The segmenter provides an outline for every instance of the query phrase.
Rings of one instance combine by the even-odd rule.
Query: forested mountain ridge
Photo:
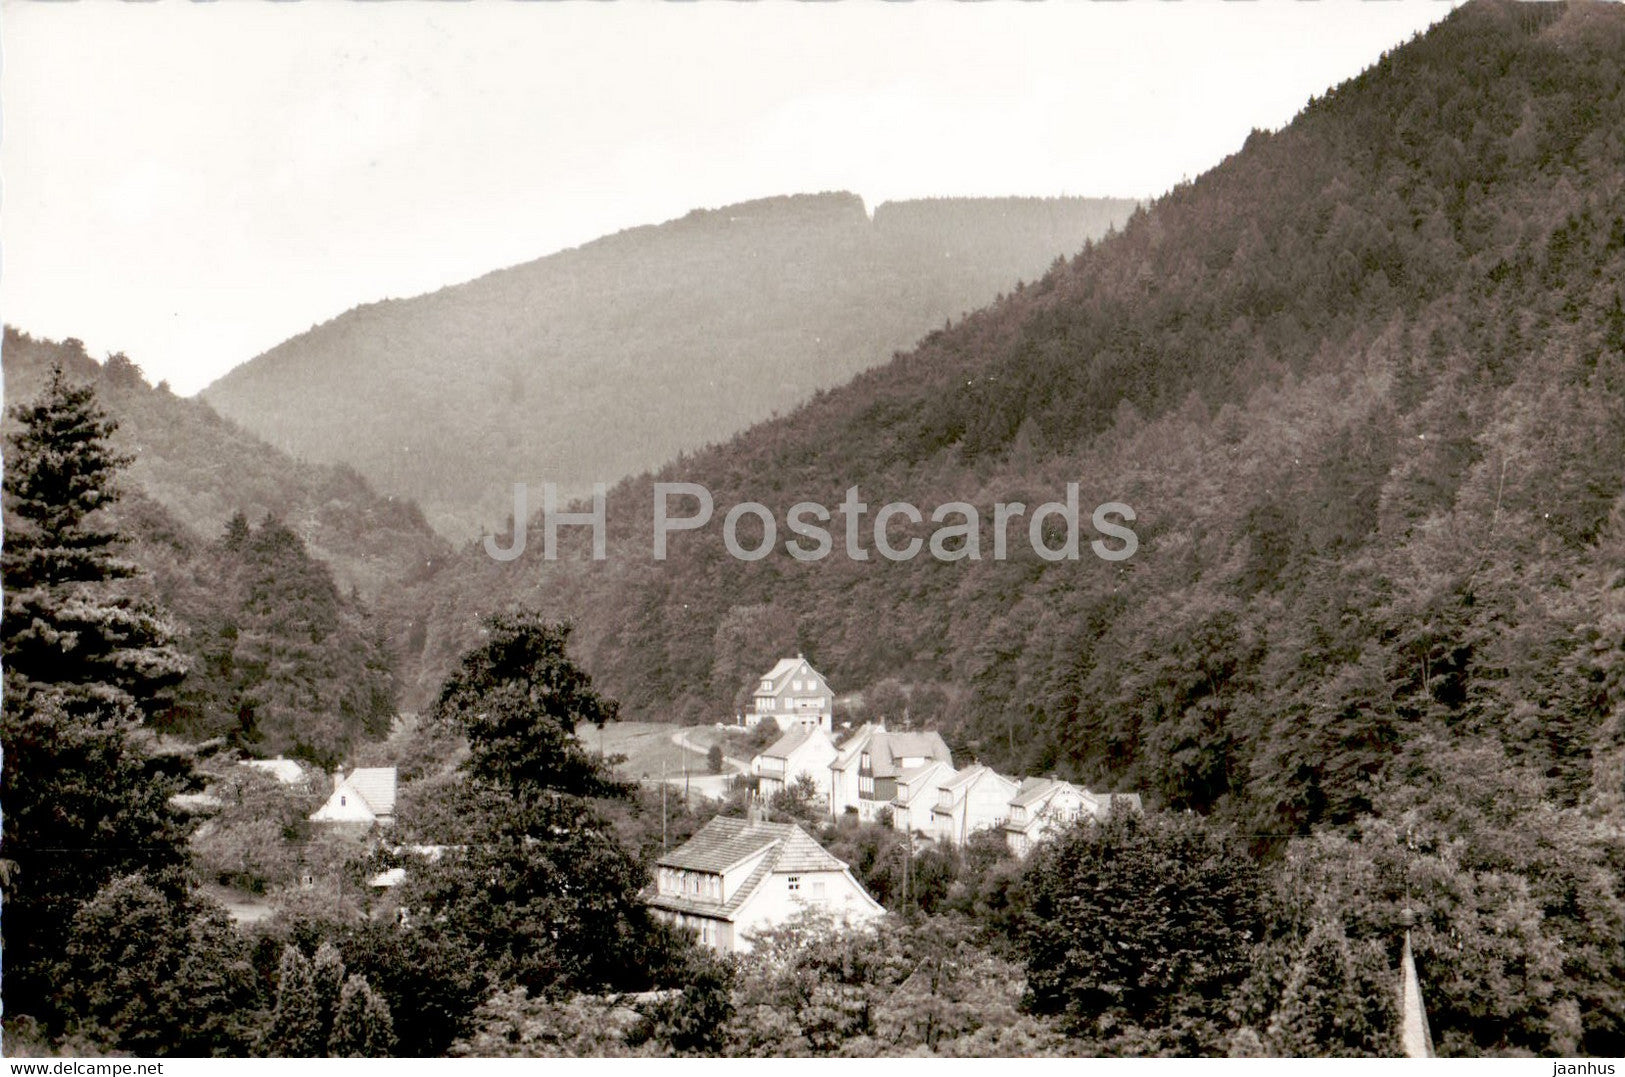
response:
[[[1236,1007],[1258,1037],[1225,1048],[1243,1054],[1332,1029],[1333,997],[1382,1009],[1408,931],[1441,1055],[1625,1052],[1625,220],[1625,8],[1474,1],[1197,179],[1041,279],[788,415],[611,491],[607,559],[592,562],[583,529],[565,529],[561,560],[545,562],[536,525],[523,558],[499,565],[476,546],[424,589],[423,645],[406,649],[408,690],[420,695],[476,636],[476,615],[514,603],[572,619],[583,663],[628,716],[711,721],[733,714],[735,694],[777,656],[800,649],[843,692],[894,680],[950,702],[931,715],[957,752],[1015,774],[1057,772],[1099,789],[1140,791],[1151,808],[1191,809],[1248,840],[1281,900],[1264,912],[1260,965]],[[840,553],[804,564],[784,553],[786,509],[803,500],[836,507],[853,485],[867,504],[968,502],[982,510],[982,561],[850,561]],[[1134,506],[1139,549],[1128,561],[1040,561],[1017,536],[1007,561],[989,559],[992,504],[1057,500],[1076,480],[1083,510],[1112,499]],[[704,484],[717,506],[709,529],[673,535],[668,561],[651,559],[651,484],[656,478]],[[748,564],[723,552],[720,517],[744,500],[766,503],[780,522],[778,552]],[[1205,1033],[1177,1023],[1139,1051],[1199,1052]]]
[[[944,199],[882,204],[871,219],[856,194],[824,194],[774,198],[690,214],[667,224],[637,228],[421,297],[370,304],[315,327],[227,374],[202,393],[217,409],[297,456],[352,465],[382,490],[416,499],[443,533],[460,540],[504,521],[512,482],[557,482],[571,497],[735,433],[909,347],[925,332],[1038,274],[1056,258],[1123,221],[1136,204],[1126,199]]]
[[[783,511],[800,499],[835,505],[857,484],[868,503],[970,501],[988,515],[994,501],[1047,502],[1078,480],[1084,506],[1117,499],[1136,508],[1140,551],[1128,562],[1043,562],[1023,550],[1004,563],[771,558],[748,564],[727,556],[715,531],[675,537],[670,561],[649,558],[649,477],[626,483],[611,494],[609,560],[542,562],[538,542],[517,563],[494,565],[477,549],[429,589],[425,647],[409,652],[427,685],[466,641],[476,612],[521,601],[573,618],[588,667],[631,711],[712,720],[730,712],[739,677],[789,646],[803,650],[844,690],[889,679],[946,685],[956,700],[941,718],[962,748],[1013,771],[1062,770],[1104,787],[1140,787],[1165,804],[1236,811],[1267,834],[1358,816],[1405,745],[1435,734],[1486,736],[1551,780],[1560,798],[1620,796],[1625,442],[1625,82],[1625,13],[1603,6],[1472,4],[1311,105],[1284,131],[1255,134],[1240,152],[1038,281],[785,417],[667,466],[655,477],[706,484],[719,508],[751,499]]]
[[[94,386],[100,402],[121,424],[114,444],[134,456],[129,481],[162,506],[191,534],[216,536],[237,512],[256,523],[271,514],[296,531],[315,556],[330,565],[341,589],[357,588],[369,600],[437,570],[452,549],[429,528],[417,506],[407,499],[380,495],[352,468],[297,462],[199,401],[175,396],[166,385],[150,386],[134,363],[120,354],[101,364],[87,355],[79,341],[52,342],[6,326],[2,347],[7,407],[33,398],[57,365],[71,381]]]
[[[97,364],[75,340],[53,343],[6,326],[3,347],[7,433],[18,427],[10,407],[34,401],[58,366],[69,384],[93,386],[97,402],[118,424],[110,443],[132,459],[109,515],[130,541],[120,554],[143,570],[138,588],[167,612],[188,675],[153,714],[159,728],[198,738],[222,736],[253,754],[293,754],[329,767],[344,758],[357,741],[387,733],[397,703],[390,636],[409,637],[411,625],[390,626],[402,587],[432,575],[451,553],[411,502],[378,496],[353,470],[298,463],[213,412],[208,405],[147,384],[138,368],[121,354]]]

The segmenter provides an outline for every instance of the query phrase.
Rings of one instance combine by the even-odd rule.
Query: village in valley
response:
[[[1100,795],[1054,777],[1013,779],[972,761],[959,769],[941,735],[933,729],[887,730],[884,717],[862,724],[837,740],[834,734],[835,695],[823,676],[800,654],[778,661],[754,689],[750,711],[740,716],[739,728],[776,731],[779,735],[753,758],[747,785],[751,785],[746,819],[715,817],[685,844],[660,856],[652,906],[681,925],[697,931],[702,942],[724,952],[749,948],[751,931],[785,922],[804,908],[827,910],[843,920],[865,919],[884,912],[840,860],[823,851],[797,822],[771,820],[772,806],[790,801],[837,826],[843,823],[891,828],[904,835],[911,853],[916,845],[962,846],[974,835],[987,832],[1002,836],[1013,856],[1022,857],[1054,827],[1140,807],[1137,795]]]
[[[962,20],[890,15],[817,42],[789,4],[743,49],[728,20],[684,39],[677,5],[643,5],[629,69],[626,24],[578,5],[511,5],[450,51],[445,19],[392,7],[400,35],[359,51],[342,5],[288,5],[289,38],[205,5],[7,5],[8,267],[4,334],[0,886],[4,1056],[19,1057],[1625,1057],[1625,5],[1471,0],[1455,5],[1130,5],[961,5]],[[632,69],[664,87],[656,139]],[[1132,40],[1103,23],[1107,6],[1146,22]],[[134,19],[179,20],[131,46]],[[1066,148],[1047,179],[1025,152]],[[1078,62],[1091,41],[1131,65]],[[1275,104],[1229,102],[1230,83]]]
[[[885,908],[817,837],[863,827],[896,832],[908,853],[961,849],[974,839],[997,842],[1017,861],[1058,828],[1142,808],[1136,793],[1098,793],[1056,776],[1009,777],[973,760],[956,760],[941,734],[923,720],[892,730],[884,716],[836,728],[836,696],[822,674],[801,654],[779,660],[752,689],[750,707],[729,722],[690,729],[629,721],[615,744],[650,739],[677,748],[685,765],[629,775],[658,790],[663,815],[710,816],[697,831],[658,850],[646,899],[657,916],[694,933],[700,943],[722,953],[749,951],[753,936],[809,913],[825,913],[842,924],[857,925],[884,914]],[[194,841],[207,852],[236,824],[232,806],[263,797],[316,808],[303,818],[287,818],[285,849],[259,855],[260,863],[282,862],[281,872],[232,871],[254,857],[239,848],[222,864],[214,890],[239,921],[256,922],[296,896],[344,894],[346,865],[364,862],[377,866],[347,900],[404,924],[433,910],[412,910],[389,898],[417,864],[438,862],[451,845],[421,833],[404,842],[395,826],[402,768],[398,765],[358,765],[324,774],[293,759],[247,759],[204,766],[222,779],[200,792],[175,794],[172,805],[203,820]],[[423,739],[417,715],[402,716],[389,743],[364,749],[380,761]],[[579,732],[582,743],[603,753],[604,736],[621,733],[613,726]],[[694,754],[709,755],[707,774],[686,765]],[[629,758],[614,753],[604,760],[624,773]],[[731,754],[768,741],[747,760]],[[696,754],[697,739],[709,740],[711,750]]]

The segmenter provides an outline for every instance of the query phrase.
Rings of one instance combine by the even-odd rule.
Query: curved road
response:
[[[724,754],[724,765],[734,772],[717,775],[689,775],[687,781],[691,791],[712,799],[722,799],[727,796],[729,784],[736,775],[749,775],[751,771],[750,763]],[[708,747],[699,745],[689,739],[689,729],[678,729],[671,734],[671,741],[680,748],[704,756],[708,751]],[[681,785],[684,780],[681,775],[667,775],[667,783]]]

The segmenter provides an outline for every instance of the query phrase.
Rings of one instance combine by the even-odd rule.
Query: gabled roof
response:
[[[711,820],[684,845],[656,861],[660,867],[721,873],[760,854],[761,859],[725,902],[700,900],[680,895],[651,894],[648,902],[660,908],[727,920],[752,897],[769,875],[846,870],[847,865],[826,850],[796,824],[752,822],[735,818],[718,817]]]
[[[809,871],[845,869],[845,863],[834,857],[795,824],[762,822],[719,816],[710,821],[682,846],[661,856],[657,862],[662,867],[717,873],[722,873],[767,850],[777,850],[781,870]]]
[[[787,759],[798,749],[816,737],[828,738],[820,726],[809,729],[789,731],[782,736],[769,747],[761,752],[761,756],[769,758]]]
[[[1011,802],[1012,806],[1030,807],[1036,804],[1045,803],[1064,790],[1070,790],[1087,800],[1096,799],[1086,790],[1080,789],[1062,780],[1046,778],[1025,778]]]
[[[776,694],[784,689],[785,683],[796,673],[805,668],[809,675],[823,679],[821,674],[802,656],[780,659],[775,666],[759,679],[770,682],[769,693]],[[759,688],[757,694],[762,694]]]
[[[938,789],[957,790],[971,783],[985,773],[991,773],[989,768],[981,764],[972,764],[940,782],[939,781]]]
[[[804,660],[799,658],[781,658],[772,669],[760,679],[775,681],[799,666]]]
[[[358,768],[340,781],[324,805],[311,816],[312,821],[335,822],[371,822],[379,817],[394,816],[396,796],[397,769],[393,767]]]
[[[952,800],[957,804],[962,798],[962,794],[975,784],[986,778],[1002,783],[1013,790],[1019,787],[1014,780],[999,774],[983,764],[973,764],[937,783],[937,790],[950,792]],[[949,811],[950,809],[939,807],[938,811]]]
[[[1028,806],[1044,798],[1049,794],[1051,785],[1055,784],[1053,779],[1033,777],[1027,777],[1022,779],[1017,791],[1011,802],[1012,806]]]
[[[397,768],[393,767],[356,768],[342,783],[362,797],[377,816],[389,816],[394,814],[397,782]]]
[[[867,722],[861,725],[839,746],[837,758],[831,765],[836,769],[846,769],[853,761],[857,760],[861,751],[872,739],[877,732],[883,732],[883,728]]]
[[[894,799],[899,806],[907,807],[923,793],[937,788],[936,782],[944,773],[953,771],[951,765],[940,760],[932,761],[909,769],[898,776],[898,792]],[[908,793],[907,797],[904,796],[905,786]]]
[[[843,746],[832,768],[846,770],[866,749],[871,757],[871,771],[876,778],[890,778],[899,776],[904,769],[900,761],[906,758],[926,758],[951,764],[951,753],[940,735],[933,731],[903,732],[888,732],[884,727],[865,723]]]

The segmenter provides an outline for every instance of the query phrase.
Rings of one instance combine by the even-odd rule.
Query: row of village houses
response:
[[[868,823],[886,823],[911,837],[957,846],[981,830],[1001,831],[1012,853],[1022,858],[1055,827],[1125,809],[1139,810],[1138,796],[1098,794],[1058,778],[1011,779],[979,763],[957,769],[945,741],[934,731],[890,731],[880,722],[864,724],[837,744],[833,736],[833,693],[803,656],[780,661],[759,683],[746,725],[774,722],[782,734],[752,762],[759,789],[746,818],[716,816],[688,841],[658,858],[648,902],[659,916],[694,931],[702,943],[725,953],[749,949],[752,935],[807,910],[820,910],[843,922],[860,923],[885,912],[844,864],[795,823],[765,820],[760,807],[805,776],[812,781],[820,807],[834,819],[853,817]],[[364,767],[333,775],[331,793],[310,820],[343,827],[389,825],[395,814],[397,775],[394,767]],[[298,763],[280,759],[245,763],[290,784],[304,780]],[[375,887],[392,888],[405,879],[406,868],[395,867],[370,880]],[[443,846],[415,846],[396,850],[429,860],[439,859]]]
[[[725,953],[750,949],[753,934],[814,909],[850,925],[879,917],[884,911],[845,865],[795,823],[763,821],[758,806],[806,778],[811,781],[819,806],[835,819],[851,815],[870,823],[886,822],[909,836],[957,846],[984,829],[1001,831],[1011,851],[1022,858],[1056,826],[1141,806],[1137,794],[1101,795],[1057,778],[1010,779],[979,763],[956,769],[943,737],[933,731],[889,731],[880,722],[864,724],[837,744],[833,736],[833,695],[823,677],[800,655],[779,662],[760,681],[742,725],[777,724],[782,736],[752,760],[758,795],[745,819],[717,816],[687,842],[659,857],[649,904],[661,917],[695,932],[702,943]]]
[[[1012,853],[1022,858],[1057,825],[1141,806],[1136,794],[1099,794],[1054,778],[1010,779],[976,763],[956,770],[946,744],[936,732],[891,732],[881,723],[865,724],[837,745],[833,738],[833,695],[822,677],[800,656],[780,661],[759,683],[747,726],[773,721],[783,734],[752,762],[760,789],[745,818],[717,816],[685,843],[659,857],[646,901],[659,917],[694,931],[702,944],[724,953],[749,950],[754,935],[812,909],[851,925],[876,920],[885,912],[843,863],[795,823],[766,821],[758,804],[807,775],[833,818],[852,814],[867,822],[891,821],[903,833],[957,846],[978,830],[1001,829]],[[311,821],[333,825],[388,825],[394,819],[397,777],[394,767],[371,767],[334,774],[331,792]],[[1434,1053],[1408,931],[1401,958],[1399,998],[1402,1048],[1410,1057],[1431,1057]],[[298,763],[279,758],[242,763],[287,784],[300,784],[307,777]],[[447,852],[445,845],[394,846],[395,853],[433,862]],[[370,879],[375,888],[393,888],[404,880],[408,869],[395,866]],[[219,801],[208,793],[178,796],[193,808],[219,808]],[[395,910],[404,925],[404,909]]]
[[[888,821],[899,831],[957,847],[979,830],[1001,829],[1013,854],[1023,857],[1050,829],[1083,818],[1099,818],[1115,808],[1140,808],[1136,794],[1100,794],[1054,777],[1013,779],[977,763],[956,769],[947,743],[934,731],[888,731],[882,722],[863,724],[838,744],[833,737],[833,694],[822,676],[801,656],[780,661],[761,679],[743,724],[752,727],[771,720],[783,734],[751,761],[760,796],[767,802],[804,779],[811,781],[819,807],[836,819],[848,814],[868,823]]]

